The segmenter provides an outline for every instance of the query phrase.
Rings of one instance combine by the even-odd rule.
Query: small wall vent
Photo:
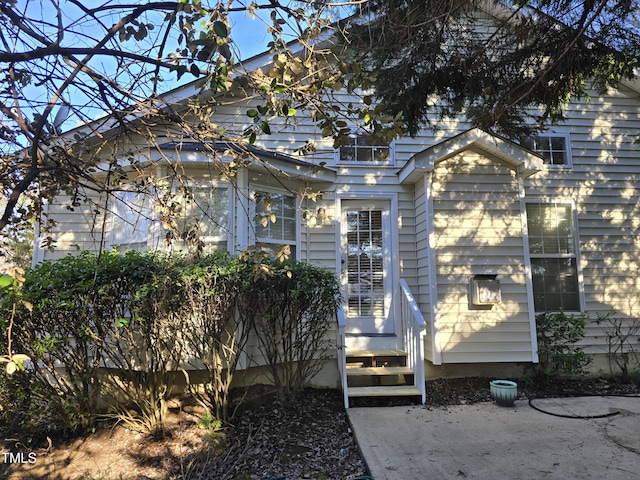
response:
[[[497,275],[475,275],[470,279],[471,303],[476,306],[487,306],[496,304],[501,302],[501,296],[500,281],[497,279]]]

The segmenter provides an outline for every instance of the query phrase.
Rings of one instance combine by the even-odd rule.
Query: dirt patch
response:
[[[191,406],[174,403],[167,425],[167,436],[163,439],[158,439],[115,425],[104,425],[91,434],[69,440],[24,438],[5,439],[0,447],[0,452],[12,452],[17,463],[0,465],[0,478],[17,479],[101,480],[114,479],[178,479],[253,480],[284,476],[288,479],[343,479],[365,474],[366,468],[360,455],[347,419],[340,392],[331,390],[307,390],[295,400],[285,405],[279,403],[269,389],[255,387],[229,424],[219,429],[198,428],[202,411]]]
[[[279,403],[267,386],[253,387],[231,423],[220,429],[199,428],[197,423],[203,412],[192,406],[175,402],[167,425],[167,437],[160,440],[127,429],[118,425],[103,425],[91,434],[69,440],[28,437],[3,440],[0,451],[14,454],[13,460],[21,460],[25,463],[0,464],[0,478],[19,479],[95,480],[164,479],[263,480],[269,478],[343,480],[366,474],[366,467],[355,442],[343,405],[341,392],[332,390],[306,390],[298,399],[286,404]],[[573,395],[579,393],[600,394],[640,394],[637,384],[616,382],[607,379],[555,380],[551,382],[518,381],[519,399]],[[427,408],[492,401],[489,391],[489,378],[440,379],[427,382]],[[412,398],[393,399],[360,399],[352,405],[378,407],[416,403]],[[33,457],[29,454],[35,454],[35,463],[28,463]]]
[[[51,436],[44,439],[31,437],[6,439],[1,447],[3,452],[20,452],[24,454],[17,463],[13,463],[5,474],[8,479],[58,479],[62,480],[119,479],[157,479],[174,478],[174,474],[196,457],[207,447],[205,440],[207,432],[196,425],[199,417],[178,409],[172,409],[167,422],[167,436],[163,439],[155,439],[147,435],[133,431],[117,424],[104,423],[96,428],[95,432],[71,439],[67,439]],[[29,457],[29,453],[35,453],[35,457]]]
[[[515,379],[518,384],[518,400],[525,400],[536,398],[545,398],[587,395],[619,395],[640,394],[640,388],[637,383],[629,381],[619,381],[609,378],[549,378],[536,381],[529,379]],[[438,379],[427,382],[427,393],[426,406],[462,405],[488,401],[493,401],[490,392],[489,382],[495,378],[475,377],[448,379]]]

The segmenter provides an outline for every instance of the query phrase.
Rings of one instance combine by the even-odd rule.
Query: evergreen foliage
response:
[[[589,98],[589,81],[599,91],[624,79],[635,78],[640,52],[640,24],[638,20],[639,4],[634,0],[599,0],[584,2],[569,0],[506,1],[496,0],[371,0],[365,7],[366,19],[353,22],[346,38],[351,48],[352,60],[361,63],[364,70],[376,72],[375,95],[389,115],[402,114],[407,132],[414,136],[423,125],[435,126],[439,120],[464,115],[475,126],[513,138],[530,133],[545,124],[562,121],[564,107],[574,98]]]
[[[254,332],[274,382],[284,400],[307,386],[336,346],[326,338],[339,304],[337,280],[333,274],[308,264],[251,256],[213,255],[194,260],[158,253],[129,253],[108,252],[98,256],[85,252],[53,262],[43,262],[27,273],[21,292],[23,300],[16,313],[12,339],[15,349],[29,356],[24,372],[10,376],[3,373],[0,389],[1,415],[3,427],[24,428],[37,426],[50,430],[79,431],[91,426],[104,414],[118,419],[137,429],[162,436],[167,412],[167,400],[177,392],[174,387],[186,378],[187,390],[215,417],[226,421],[229,417],[229,389],[241,356],[256,354],[246,349],[249,333]],[[13,308],[14,299],[2,290],[2,319]]]
[[[537,375],[546,378],[563,374],[572,376],[585,374],[588,366],[592,361],[591,357],[587,355],[579,345],[580,340],[584,340],[586,319],[588,318],[586,314],[571,315],[561,312],[545,312],[536,316],[537,339],[538,344],[539,364],[534,367]]]

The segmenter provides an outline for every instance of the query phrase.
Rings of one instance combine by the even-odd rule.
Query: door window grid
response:
[[[367,211],[347,211],[347,250],[348,254],[347,265],[348,284],[347,290],[348,316],[384,316],[385,307],[383,255],[383,245],[382,212],[378,210],[371,210]]]

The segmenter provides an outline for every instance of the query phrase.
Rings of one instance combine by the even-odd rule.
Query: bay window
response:
[[[114,194],[110,212],[111,222],[111,230],[109,239],[112,246],[120,250],[130,250],[143,251],[153,247],[154,214],[148,194],[144,192],[124,191]]]
[[[297,208],[295,196],[282,193],[270,193],[263,191],[256,191],[254,195],[255,205],[254,227],[256,244],[262,249],[274,255],[284,246],[290,246],[290,258],[296,259],[297,231]]]
[[[229,186],[222,186],[200,185],[186,188],[175,199],[181,203],[181,211],[177,218],[178,233],[183,237],[202,242],[206,252],[218,250],[227,250],[230,232],[229,220],[230,204]]]

